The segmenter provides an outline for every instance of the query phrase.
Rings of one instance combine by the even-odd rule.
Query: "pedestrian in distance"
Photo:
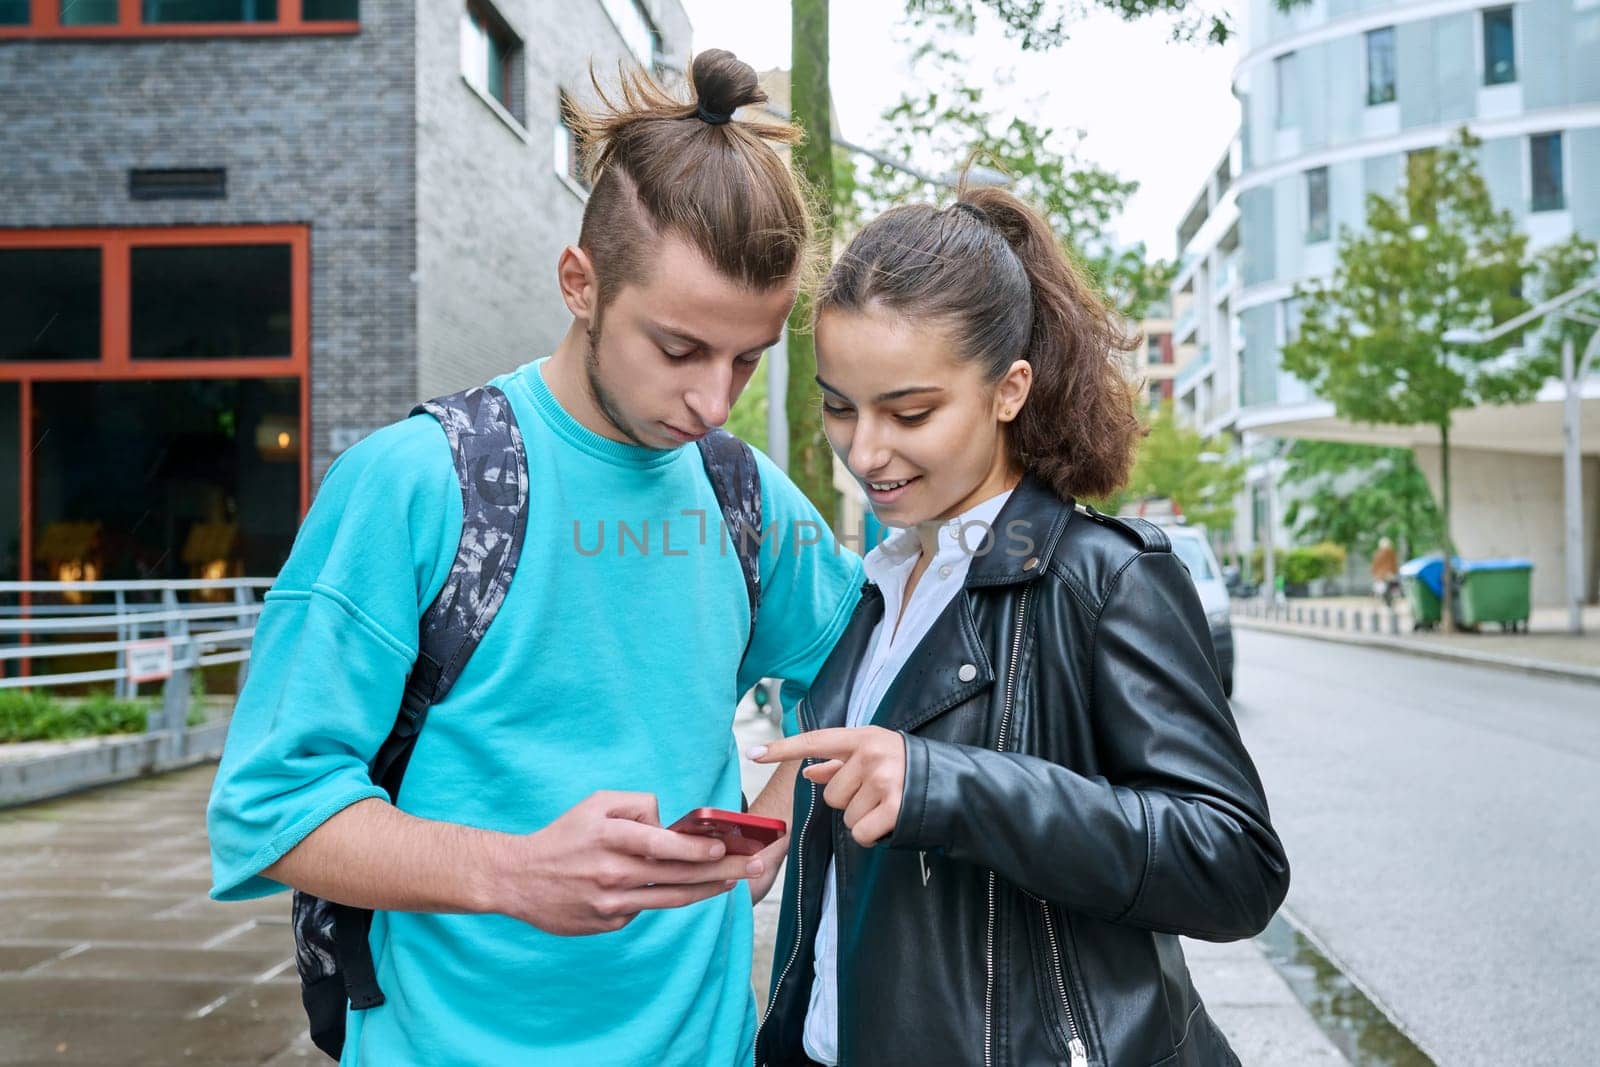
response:
[[[738,695],[765,676],[803,692],[848,620],[863,581],[859,558],[836,545],[817,511],[774,464],[718,429],[791,312],[814,243],[804,196],[778,148],[799,138],[793,126],[734,114],[765,99],[749,65],[715,49],[694,58],[687,100],[637,73],[597,106],[568,115],[585,140],[592,187],[576,242],[562,252],[554,272],[572,321],[556,351],[373,434],[334,462],[262,611],[248,682],[240,696],[208,809],[216,899],[241,901],[294,887],[298,962],[314,1038],[345,1065],[729,1065],[753,1056],[752,904],[770,888],[786,850],[782,839],[756,856],[733,855],[721,841],[666,829],[689,810],[741,808],[740,760],[731,727]],[[751,811],[786,818],[794,769],[777,773]]]
[[[1213,1067],[1239,1063],[1190,982],[1178,936],[1231,941],[1261,932],[1284,898],[1290,872],[1258,778],[1222,692],[1202,603],[1160,528],[1075,506],[1074,497],[1105,497],[1125,481],[1142,427],[1118,355],[1136,347],[1036,212],[1002,189],[964,190],[953,207],[899,206],[864,227],[831,269],[816,298],[816,350],[827,437],[893,535],[865,558],[869,583],[845,633],[798,708],[802,733],[751,750],[758,762],[802,760],[769,1005],[757,1041],[757,1066],[917,1064]]]
[[[1393,601],[1399,590],[1399,563],[1396,549],[1392,540],[1386,536],[1381,538],[1371,563],[1371,570],[1374,586],[1374,594],[1382,599],[1386,608],[1393,607]]]

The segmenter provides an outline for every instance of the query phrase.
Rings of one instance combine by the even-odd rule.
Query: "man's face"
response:
[[[795,287],[786,284],[767,291],[750,291],[720,273],[687,243],[671,236],[662,239],[650,276],[643,283],[624,285],[590,325],[586,367],[589,391],[601,413],[624,438],[644,447],[669,450],[691,442],[723,424],[766,350],[776,343],[795,300]]]

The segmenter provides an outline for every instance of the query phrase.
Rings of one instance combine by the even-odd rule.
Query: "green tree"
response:
[[[1235,516],[1234,501],[1243,489],[1247,464],[1227,457],[1228,443],[1220,438],[1206,439],[1198,431],[1179,423],[1170,403],[1162,406],[1148,422],[1148,435],[1142,440],[1127,488],[1096,506],[1111,514],[1127,503],[1150,498],[1169,498],[1188,522],[1215,532],[1231,531]]]
[[[890,128],[883,150],[888,157],[907,161],[928,177],[947,175],[953,164],[968,159],[1006,177],[1013,192],[1042,211],[1063,244],[1127,318],[1139,320],[1151,302],[1164,298],[1172,276],[1170,263],[1150,260],[1143,243],[1118,247],[1111,237],[1112,223],[1138,188],[1138,183],[1124,179],[1081,157],[1082,136],[1038,124],[1023,116],[1005,116],[985,104],[982,89],[968,83],[969,60],[954,49],[923,46],[917,50],[914,62],[917,84],[934,86],[924,91],[906,94],[882,116]],[[893,204],[948,197],[948,191],[904,171],[874,162],[845,200],[841,214],[851,221],[875,215]]]
[[[1450,438],[1456,412],[1480,405],[1529,401],[1551,372],[1549,361],[1541,355],[1508,363],[1499,358],[1511,342],[1462,350],[1445,345],[1444,333],[1457,328],[1487,329],[1525,309],[1523,283],[1529,269],[1526,235],[1519,232],[1510,213],[1495,209],[1477,163],[1478,141],[1463,129],[1458,139],[1438,150],[1411,156],[1404,189],[1393,197],[1368,196],[1366,229],[1341,233],[1338,263],[1331,278],[1303,285],[1298,291],[1302,314],[1298,336],[1283,348],[1282,366],[1305,381],[1344,418],[1357,423],[1432,426],[1438,431],[1441,453],[1441,528],[1445,562],[1444,626],[1452,629]]]
[[[829,77],[829,0],[792,0],[791,106],[793,118],[804,130],[807,138],[794,151],[795,168],[814,196],[814,212],[821,248],[829,248],[834,227],[833,212],[835,161],[832,140]],[[803,293],[790,317],[787,342],[788,372],[785,402],[789,429],[788,474],[830,523],[837,522],[838,500],[832,482],[832,453],[823,434],[813,338],[809,326],[810,312],[809,294]]]
[[[1339,442],[1298,440],[1287,451],[1283,486],[1296,489],[1285,510],[1285,521],[1300,543],[1330,542],[1362,555],[1372,555],[1382,537],[1393,539],[1403,559],[1413,555],[1414,546],[1436,546],[1442,538],[1439,514],[1431,491],[1410,450]]]
[[[1018,40],[1024,49],[1039,51],[1055,47],[1069,37],[1072,23],[1082,18],[1087,5],[1073,0],[907,0],[908,14],[944,18],[957,27],[973,28],[979,10],[985,10],[997,17],[1008,35]],[[1184,40],[1204,39],[1218,44],[1227,42],[1235,33],[1233,15],[1224,6],[1201,3],[1197,0],[1091,0],[1092,6],[1108,10],[1129,22],[1161,14],[1173,17],[1173,38]],[[1272,0],[1277,11],[1288,12],[1309,0]]]

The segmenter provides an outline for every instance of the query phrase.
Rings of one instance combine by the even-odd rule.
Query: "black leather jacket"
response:
[[[756,1040],[757,1067],[808,1064],[801,1037],[813,979],[813,944],[829,858],[837,861],[839,1052],[842,1066],[1102,1064],[1111,1067],[1196,1067],[1239,1063],[1190,984],[1177,934],[1219,942],[1251,937],[1264,927],[1286,894],[1290,872],[1258,779],[1219,684],[1206,620],[1191,580],[1157,527],[1076,509],[1030,476],[1018,486],[994,525],[995,545],[972,562],[964,589],[937,620],[887,693],[874,722],[904,734],[908,751],[904,798],[896,831],[879,847],[860,848],[812,783],[800,778],[768,1011]],[[805,730],[844,725],[852,678],[884,609],[881,595],[869,583],[854,617],[798,711]]]

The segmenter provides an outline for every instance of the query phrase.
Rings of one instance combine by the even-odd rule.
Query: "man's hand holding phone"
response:
[[[495,910],[560,936],[618,931],[644,910],[684,907],[730,890],[739,880],[760,878],[768,869],[762,857],[731,854],[722,840],[662,828],[655,796],[641,793],[597,792],[539,831],[512,839],[497,861],[491,896]]]

